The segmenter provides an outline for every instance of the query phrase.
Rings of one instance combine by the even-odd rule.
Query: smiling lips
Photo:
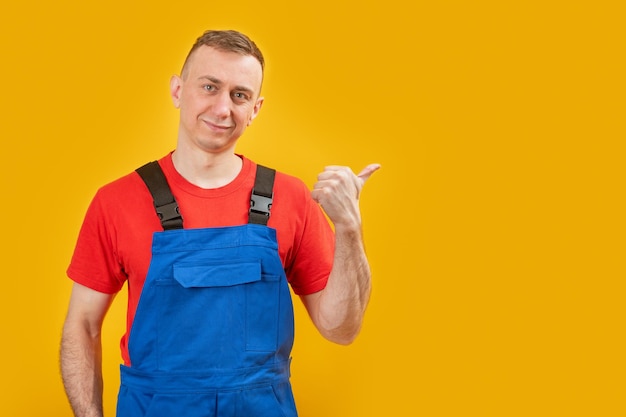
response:
[[[202,120],[203,123],[210,129],[216,131],[224,131],[229,129],[232,127],[229,125],[224,125],[216,124],[210,121],[206,120]]]

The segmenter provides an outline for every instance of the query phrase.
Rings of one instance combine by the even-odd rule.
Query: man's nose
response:
[[[222,118],[228,117],[230,113],[230,109],[231,107],[232,101],[230,97],[230,94],[226,93],[221,93],[214,96],[214,100],[211,107],[211,111],[215,117]]]

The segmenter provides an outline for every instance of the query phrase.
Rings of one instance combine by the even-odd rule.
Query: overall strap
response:
[[[172,193],[162,170],[157,161],[152,161],[137,169],[136,171],[146,184],[153,198],[155,209],[164,230],[183,229],[183,220],[177,203]]]
[[[252,190],[249,214],[249,224],[254,224],[267,225],[269,219],[273,198],[273,188],[276,170],[262,166],[257,164],[257,168],[254,188]]]

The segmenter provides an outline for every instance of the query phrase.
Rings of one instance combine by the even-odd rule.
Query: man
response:
[[[287,281],[300,297],[317,329],[327,340],[349,345],[358,334],[370,294],[370,271],[363,247],[358,199],[364,182],[379,166],[370,164],[357,176],[347,167],[329,166],[321,173],[311,193],[298,179],[260,166],[234,151],[236,142],[258,114],[264,101],[260,95],[265,59],[251,39],[236,31],[208,31],[199,38],[187,56],[180,76],[173,76],[170,85],[172,100],[181,113],[176,147],[171,154],[99,189],[85,217],[68,273],[74,283],[61,343],[61,367],[66,392],[76,417],[102,416],[101,325],[114,296],[127,281],[129,294],[127,329],[121,344],[123,360],[117,416],[297,416],[289,380],[290,353],[293,341],[293,311]],[[333,232],[320,207],[334,224]]]

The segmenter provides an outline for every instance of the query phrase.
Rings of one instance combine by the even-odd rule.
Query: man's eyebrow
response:
[[[253,95],[254,97],[254,92],[252,89],[242,86],[236,86],[235,91],[242,92],[247,94],[252,97]]]
[[[200,76],[199,78],[200,80],[205,79],[210,81],[214,83],[215,84],[222,84],[222,81],[217,78],[216,78],[212,76],[206,75],[204,76]]]

